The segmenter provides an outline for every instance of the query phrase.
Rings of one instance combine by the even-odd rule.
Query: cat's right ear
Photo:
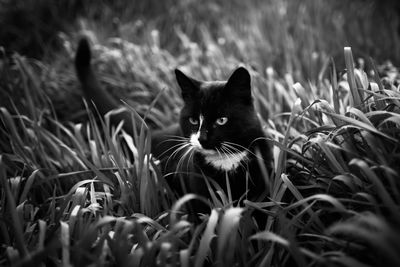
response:
[[[181,71],[179,69],[175,69],[175,73],[177,82],[181,89],[181,91],[182,97],[185,102],[189,101],[195,98],[200,88],[200,82],[186,75]]]

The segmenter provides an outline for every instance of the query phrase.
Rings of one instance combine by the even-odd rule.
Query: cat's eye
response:
[[[197,125],[199,122],[199,120],[195,118],[191,117],[190,116],[189,121],[192,125]]]
[[[223,125],[227,123],[228,119],[227,117],[220,117],[222,118],[218,118],[216,121],[216,124],[219,125]]]

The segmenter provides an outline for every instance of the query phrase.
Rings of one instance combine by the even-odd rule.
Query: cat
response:
[[[167,128],[151,132],[151,151],[153,156],[161,161],[162,170],[173,189],[181,193],[195,193],[206,198],[211,197],[206,183],[222,188],[236,204],[243,199],[255,200],[261,195],[266,192],[268,179],[263,174],[272,172],[272,153],[271,146],[264,133],[253,103],[250,73],[243,67],[238,67],[226,81],[200,81],[186,75],[176,68],[175,73],[177,83],[180,88],[184,105],[181,110],[179,121]],[[86,38],[82,38],[79,43],[75,59],[76,72],[86,99],[94,103],[99,113],[103,115],[109,111],[120,106],[101,86],[91,66],[91,52],[89,43]],[[112,123],[116,124],[124,119],[124,130],[131,134],[133,129],[130,114],[123,112],[112,117]],[[170,177],[173,172],[182,174]]]

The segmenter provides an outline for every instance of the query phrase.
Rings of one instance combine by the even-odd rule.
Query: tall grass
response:
[[[0,110],[0,178],[1,182],[0,237],[1,242],[0,265],[26,266],[43,265],[84,266],[88,265],[155,266],[400,266],[399,201],[399,106],[398,70],[394,68],[379,74],[380,67],[369,61],[355,68],[353,49],[345,48],[340,54],[347,71],[341,74],[327,55],[312,56],[319,46],[325,54],[333,43],[322,37],[314,41],[301,27],[294,29],[295,35],[288,35],[287,23],[305,21],[312,18],[324,21],[324,16],[316,11],[324,8],[324,1],[292,4],[271,1],[268,6],[256,5],[243,7],[243,12],[259,7],[248,19],[274,26],[266,34],[264,26],[238,29],[232,21],[237,12],[223,17],[221,31],[209,30],[218,20],[218,4],[208,23],[195,27],[190,16],[205,16],[213,6],[208,1],[197,14],[190,9],[197,4],[190,2],[173,7],[177,15],[172,23],[165,17],[151,25],[161,30],[144,31],[141,42],[130,42],[123,20],[117,25],[120,35],[94,44],[94,64],[104,87],[116,97],[125,100],[121,104],[132,111],[132,122],[138,135],[128,136],[120,125],[112,129],[108,117],[100,118],[83,103],[72,65],[75,40],[67,36],[63,38],[65,51],[50,63],[27,59],[18,55],[2,59],[0,66],[2,103]],[[269,179],[269,188],[264,199],[237,207],[229,203],[227,193],[209,186],[214,193],[210,203],[210,212],[193,224],[184,204],[195,199],[194,195],[176,196],[168,186],[160,171],[157,160],[150,155],[149,128],[161,128],[176,120],[182,102],[172,74],[175,67],[179,66],[196,77],[207,80],[224,79],[235,67],[244,62],[251,73],[255,104],[274,148],[274,174]],[[255,208],[263,214],[266,224],[258,225],[249,212]],[[337,27],[338,46],[347,45],[340,38],[344,32]],[[167,36],[178,35],[168,46]],[[282,47],[281,53],[273,56],[275,47]],[[313,33],[324,36],[325,28]],[[180,29],[171,30],[171,25],[181,25]],[[86,31],[90,33],[92,26],[87,22]],[[308,17],[313,11],[320,15]],[[271,53],[263,54],[269,46]],[[380,74],[387,76],[382,82]],[[94,34],[101,40],[101,33]]]

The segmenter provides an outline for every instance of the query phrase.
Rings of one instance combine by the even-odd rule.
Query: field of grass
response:
[[[397,26],[399,21],[394,8],[396,1],[385,0],[383,8],[374,1],[262,1],[153,1],[60,1],[56,4],[49,0],[25,1],[3,1],[0,11],[0,45],[4,45],[0,60],[0,266],[307,266],[400,266],[400,110],[399,71],[389,61],[396,65],[400,63],[400,39]],[[259,202],[245,202],[245,206],[231,205],[226,194],[214,188],[215,196],[211,201],[210,213],[203,216],[198,224],[191,223],[183,206],[197,196],[189,195],[177,197],[165,182],[155,159],[151,158],[148,140],[149,128],[162,128],[176,121],[182,102],[173,71],[177,67],[194,77],[205,80],[226,79],[239,64],[250,69],[255,104],[274,148],[274,172],[268,176],[269,186],[265,199]],[[132,112],[133,123],[139,130],[136,136],[128,136],[121,127],[111,127],[107,116],[101,119],[84,102],[73,67],[73,59],[77,43],[82,34],[93,40],[94,65],[104,87]],[[266,225],[259,227],[247,211],[258,209],[265,215]],[[20,54],[8,53],[15,48]]]

